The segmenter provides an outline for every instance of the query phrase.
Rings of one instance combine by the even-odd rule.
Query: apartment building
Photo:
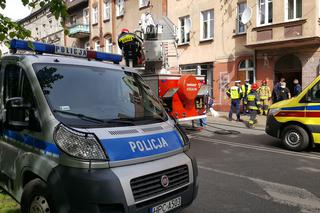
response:
[[[293,89],[292,81],[296,78],[302,82],[302,87],[307,85],[320,73],[319,56],[320,35],[319,33],[320,1],[316,0],[305,1],[299,0],[240,0],[236,1],[228,0],[213,1],[207,0],[170,0],[168,4],[168,16],[179,28],[179,64],[183,72],[207,75],[207,83],[212,85],[212,92],[215,99],[215,107],[219,110],[229,110],[229,101],[225,94],[226,89],[237,79],[243,80],[248,79],[259,84],[263,79],[267,79],[270,88],[282,77],[286,78],[288,88]],[[242,24],[241,17],[245,10],[249,19],[247,24]]]
[[[69,17],[66,21],[66,27],[69,31],[68,37],[66,37],[66,46],[76,47],[81,48],[89,48],[90,46],[89,40],[90,38],[90,20],[89,5],[89,1],[87,0],[66,0],[67,10],[68,8]]]
[[[246,26],[241,23],[239,18],[246,7],[246,1],[225,1],[197,0],[170,0],[168,3],[168,16],[178,27],[178,51],[180,68],[183,73],[189,73],[206,75],[207,84],[213,89],[209,92],[215,97],[215,106],[220,110],[226,109],[229,104],[225,92],[228,87],[230,82],[238,78],[244,80],[248,78],[253,82],[255,80],[253,64],[253,50],[246,47]]]
[[[31,40],[44,42],[47,43],[51,43],[59,45],[64,45],[65,38],[63,28],[61,24],[61,20],[60,19],[56,20],[54,16],[51,13],[49,9],[50,9],[48,3],[46,6],[42,7],[39,6],[33,9],[30,15],[18,21],[18,23],[22,25],[27,29],[31,31]]]
[[[123,28],[126,28],[133,32],[139,28],[139,21],[142,13],[151,12],[155,18],[160,17],[163,13],[166,4],[164,0],[67,0],[67,6],[70,14],[68,22],[69,33],[66,44],[70,46],[83,47],[99,51],[111,52],[116,53],[121,53],[117,45],[117,37]]]

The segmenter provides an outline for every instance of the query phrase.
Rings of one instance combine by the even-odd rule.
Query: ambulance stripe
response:
[[[281,108],[281,110],[287,111],[291,111],[306,110],[312,111],[319,110],[320,112],[320,105],[315,105],[317,106],[307,106],[293,107],[289,107]]]
[[[306,112],[306,117],[320,117],[320,112]]]
[[[291,111],[293,110],[294,111],[302,110],[305,110],[305,106],[301,106],[303,107],[289,107],[283,108],[280,110]]]
[[[274,116],[277,117],[303,117],[305,116],[305,112],[303,111],[282,111],[278,113]]]

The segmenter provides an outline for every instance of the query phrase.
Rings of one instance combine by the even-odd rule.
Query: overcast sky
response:
[[[31,10],[27,7],[24,7],[21,1],[22,0],[7,0],[6,3],[6,7],[4,11],[2,10],[0,10],[0,12],[4,14],[6,16],[14,20],[22,19],[23,18],[29,15]]]

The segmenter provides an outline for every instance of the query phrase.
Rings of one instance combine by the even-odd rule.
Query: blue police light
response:
[[[54,45],[52,44],[47,44],[38,42],[24,41],[25,40],[12,39],[10,43],[10,49],[14,50],[18,50],[33,51],[37,53],[45,53],[61,55],[65,55],[77,57],[82,57],[91,59],[95,59],[101,61],[110,61],[117,64],[122,60],[122,55],[100,52],[92,51],[84,49],[78,48],[74,48]]]

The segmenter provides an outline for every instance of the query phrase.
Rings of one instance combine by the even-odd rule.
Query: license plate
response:
[[[181,206],[181,197],[177,197],[179,198],[176,198],[161,204],[151,208],[150,211],[150,213],[165,213],[172,210],[177,208]]]

